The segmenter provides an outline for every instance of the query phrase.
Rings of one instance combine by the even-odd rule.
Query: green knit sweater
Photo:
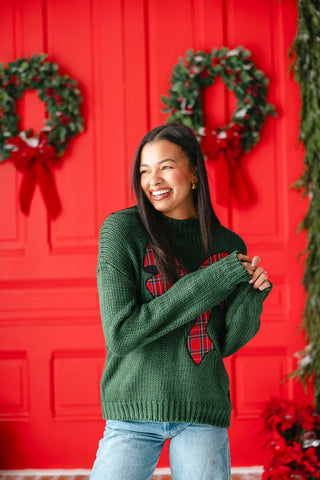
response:
[[[237,252],[246,254],[246,246],[239,236],[218,224],[213,224],[210,251],[206,254],[203,247],[198,220],[169,220],[175,232],[179,264],[183,276],[172,285],[164,284],[163,292],[152,292],[153,281],[159,278],[156,267],[150,263],[150,250],[147,236],[136,207],[110,215],[105,221],[101,229],[97,275],[101,315],[107,350],[107,356],[101,383],[101,400],[104,419],[202,423],[228,428],[230,422],[231,406],[228,377],[222,358],[235,353],[258,332],[263,302],[272,287],[260,292],[249,285],[250,275],[237,257]],[[190,332],[195,323],[206,311],[209,319],[206,329],[211,344],[200,362],[196,363],[188,346]],[[211,255],[214,263],[208,266],[204,262]],[[225,258],[219,259],[221,252]]]

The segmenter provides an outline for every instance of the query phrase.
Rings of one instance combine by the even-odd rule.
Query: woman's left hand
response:
[[[258,266],[261,260],[259,256],[254,256],[251,261],[250,257],[243,255],[238,255],[239,259],[241,260],[245,267],[249,272],[251,276],[251,279],[249,283],[253,284],[253,288],[258,289],[262,291],[271,286],[268,280],[267,273],[262,266]],[[251,273],[252,271],[253,269],[253,273]],[[248,264],[248,269],[247,267]]]

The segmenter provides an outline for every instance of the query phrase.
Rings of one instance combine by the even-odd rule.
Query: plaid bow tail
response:
[[[187,346],[191,356],[194,362],[198,365],[200,364],[206,354],[210,351],[216,349],[212,341],[208,335],[206,329],[210,317],[211,309],[203,314],[198,317],[195,323],[189,332],[187,339]]]

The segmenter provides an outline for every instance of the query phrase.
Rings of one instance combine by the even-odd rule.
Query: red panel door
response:
[[[243,1],[229,0],[120,0],[46,0],[17,0],[3,3],[0,19],[1,32],[0,61],[7,62],[22,56],[46,51],[50,61],[56,61],[64,72],[76,79],[83,94],[84,133],[72,141],[60,167],[54,171],[63,209],[55,222],[48,222],[42,198],[37,187],[28,219],[19,211],[18,196],[21,177],[10,162],[0,163],[0,286],[0,385],[1,468],[60,468],[91,467],[103,428],[99,398],[99,385],[105,357],[105,346],[101,327],[95,276],[99,230],[104,218],[111,212],[132,205],[129,168],[136,145],[147,130],[165,121],[159,97],[167,92],[173,67],[188,48],[210,50],[214,47],[242,45],[251,50],[253,62],[270,78],[269,101],[276,105],[278,119],[268,118],[258,145],[244,160],[244,167],[256,190],[256,202],[248,208],[240,210],[231,197],[228,209],[216,203],[215,184],[225,179],[217,178],[214,165],[207,163],[213,202],[218,214],[225,225],[237,231],[246,240],[250,255],[259,253],[275,286],[265,305],[260,333],[247,347],[226,361],[231,381],[233,407],[231,442],[233,466],[260,465],[262,461],[259,415],[264,404],[273,394],[289,398],[301,394],[300,388],[291,382],[280,383],[285,374],[292,370],[292,354],[302,346],[302,339],[296,335],[303,308],[302,267],[297,264],[296,256],[304,247],[303,236],[296,237],[296,230],[305,210],[305,204],[289,186],[298,178],[302,169],[302,152],[297,149],[299,103],[298,88],[288,73],[288,49],[295,35],[296,21],[296,2],[292,0]],[[233,95],[219,82],[205,91],[205,115],[215,125],[223,125],[230,117],[235,106]],[[21,127],[41,130],[44,120],[44,106],[30,91],[18,107],[23,117]],[[169,465],[166,449],[158,466]]]

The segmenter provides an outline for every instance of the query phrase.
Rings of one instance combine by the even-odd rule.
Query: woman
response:
[[[103,416],[107,421],[104,436],[100,443],[90,480],[151,480],[165,440],[170,439],[169,454],[173,480],[226,480],[230,478],[230,461],[228,435],[231,407],[228,376],[222,359],[236,352],[257,333],[263,302],[272,288],[257,256],[251,260],[246,253],[246,246],[239,236],[220,225],[211,205],[207,176],[203,156],[196,138],[186,126],[168,124],[151,130],[142,140],[136,152],[133,175],[133,184],[138,206],[110,215],[105,221],[101,230],[97,276],[102,321],[107,349],[107,357],[101,384],[101,397]]]

